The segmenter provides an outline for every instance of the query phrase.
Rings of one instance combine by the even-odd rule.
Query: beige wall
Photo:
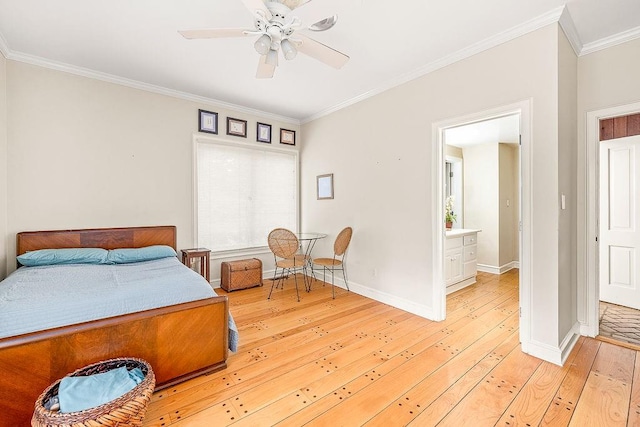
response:
[[[596,271],[587,259],[586,248],[594,243],[586,241],[587,232],[586,213],[589,208],[586,203],[587,185],[587,178],[591,172],[587,168],[587,148],[596,149],[588,146],[586,128],[594,124],[586,122],[588,112],[640,102],[640,54],[640,39],[637,39],[580,57],[577,62],[577,157],[577,195],[577,224],[578,228],[577,245],[579,249],[577,266],[579,290],[579,316],[582,321],[587,321],[587,270]],[[595,181],[589,189],[592,200],[597,200]],[[590,310],[598,310],[592,306]]]
[[[15,232],[29,230],[169,224],[177,226],[179,248],[192,247],[194,240],[192,137],[198,126],[198,108],[219,112],[219,138],[255,142],[256,120],[272,124],[276,142],[280,126],[299,131],[299,126],[175,98],[13,61],[7,61],[8,101],[8,233],[10,241],[8,250],[9,270],[15,266]],[[224,135],[227,115],[248,120],[248,139]],[[218,277],[219,266],[213,263],[212,278]],[[265,254],[266,267],[272,262],[272,255]]]
[[[479,267],[499,267],[500,232],[499,205],[499,160],[497,143],[488,143],[463,148],[464,158],[464,208],[465,228],[482,230],[477,236],[477,260]]]
[[[559,108],[559,124],[558,147],[559,168],[558,172],[559,182],[559,204],[563,194],[565,198],[565,209],[559,209],[559,246],[558,250],[559,258],[559,338],[561,339],[570,334],[577,321],[577,279],[576,275],[577,251],[577,162],[576,158],[577,142],[577,57],[564,33],[560,30],[558,39],[559,71],[559,86],[558,90]]]
[[[490,143],[463,148],[465,162],[464,171],[465,193],[465,228],[474,228],[482,230],[477,239],[478,245],[477,256],[479,268],[492,272],[508,268],[511,262],[518,260],[518,234],[517,230],[518,214],[518,189],[519,175],[517,171],[518,147],[512,144]]]
[[[8,242],[7,227],[7,126],[7,95],[6,90],[7,86],[6,63],[4,56],[0,52],[0,280],[4,278],[7,272],[7,246]]]
[[[518,191],[519,175],[517,171],[518,146],[513,144],[503,144],[498,144],[498,172],[499,176],[498,213],[499,217],[498,232],[499,239],[498,262],[497,267],[507,267],[511,263],[518,260],[518,230],[517,226],[518,218]]]
[[[558,26],[553,24],[387,91],[332,114],[302,125],[305,144],[302,150],[302,225],[304,229],[329,232],[332,236],[345,225],[354,226],[354,235],[349,257],[349,278],[358,288],[370,295],[428,308],[433,307],[432,288],[444,284],[432,282],[434,258],[432,252],[432,157],[434,142],[428,129],[433,122],[474,113],[528,99],[532,99],[531,188],[532,217],[531,268],[531,340],[556,348],[558,344],[558,208],[557,204],[558,184],[558,76]],[[318,202],[315,197],[315,176],[324,173],[335,173],[335,200]],[[317,246],[330,253],[330,241]]]
[[[460,158],[463,158],[463,151],[461,148],[449,145],[445,145],[445,155],[448,156]]]

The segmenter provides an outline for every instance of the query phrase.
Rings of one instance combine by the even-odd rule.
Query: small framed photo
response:
[[[258,142],[269,143],[271,143],[271,138],[272,126],[268,124],[260,123],[258,121],[257,126],[257,135],[256,137]]]
[[[333,178],[333,174],[326,174],[317,176],[317,199],[320,200],[329,199],[333,199],[334,197]]]
[[[227,117],[227,135],[230,135],[242,137],[247,137],[247,121],[245,120],[238,119]]]
[[[199,109],[199,128],[199,132],[202,132],[214,134],[218,134],[218,113]]]
[[[285,129],[281,129],[280,132],[280,143],[283,144],[291,145],[295,145],[295,136],[296,132],[292,130]]]

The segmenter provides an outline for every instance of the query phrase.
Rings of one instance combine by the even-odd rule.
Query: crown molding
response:
[[[218,100],[189,93],[171,89],[110,74],[100,72],[93,70],[18,52],[14,52],[9,49],[1,35],[0,36],[0,49],[6,58],[12,60],[42,67],[72,74],[116,84],[132,88],[176,98],[216,107],[228,109],[264,118],[291,124],[300,125],[300,120],[293,118]],[[3,49],[6,49],[6,55]]]
[[[640,27],[636,27],[626,31],[589,43],[585,44],[582,49],[580,55],[581,56],[585,55],[601,50],[617,45],[636,39],[640,38]]]
[[[566,9],[564,5],[522,24],[511,28],[494,36],[490,37],[468,47],[462,49],[452,54],[430,63],[417,69],[394,78],[376,88],[333,106],[301,120],[303,124],[317,119],[379,94],[393,88],[467,58],[541,28],[550,24],[558,22],[562,13]]]
[[[568,8],[564,5],[564,9],[560,16],[559,23],[562,29],[574,51],[577,56],[581,55],[583,49],[583,45],[573,20],[569,12]]]
[[[10,53],[10,51],[6,42],[6,41],[1,33],[0,34],[0,52],[7,60]]]

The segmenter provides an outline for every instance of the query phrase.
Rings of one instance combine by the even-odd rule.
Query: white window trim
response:
[[[199,247],[198,236],[198,180],[197,157],[197,144],[201,143],[222,145],[239,147],[262,151],[279,152],[293,155],[296,169],[295,173],[296,177],[295,189],[297,197],[296,212],[296,231],[300,230],[300,176],[299,153],[297,149],[285,148],[269,146],[263,143],[252,143],[241,141],[229,141],[218,137],[206,136],[195,132],[192,137],[192,197],[193,219],[193,247]],[[271,253],[267,246],[261,247],[246,248],[228,251],[219,251],[211,253],[211,259],[220,259],[238,256],[247,256]]]

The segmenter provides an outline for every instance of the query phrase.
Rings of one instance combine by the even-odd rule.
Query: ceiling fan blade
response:
[[[304,54],[314,58],[334,68],[339,69],[345,65],[350,58],[346,55],[315,40],[308,37],[303,34],[297,33],[294,36],[302,42],[296,46],[298,51]]]
[[[256,10],[259,10],[263,12],[268,20],[272,19],[272,15],[266,6],[263,0],[241,0],[242,2],[254,17]]]
[[[247,29],[235,28],[220,28],[218,29],[185,30],[178,31],[181,35],[187,39],[200,39],[219,38],[242,37],[246,36]]]
[[[259,60],[258,66],[256,74],[256,78],[259,78],[263,79],[268,78],[273,78],[276,67],[277,66],[273,65],[267,64],[266,60],[267,56],[266,55],[262,55]]]
[[[292,14],[300,18],[304,24],[304,27],[308,27],[318,22],[335,15],[340,5],[340,1],[333,0],[313,1],[309,0],[294,9]]]

